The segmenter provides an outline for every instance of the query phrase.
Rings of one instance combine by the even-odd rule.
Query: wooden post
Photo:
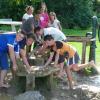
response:
[[[82,42],[82,61],[81,62],[82,64],[85,63],[86,55],[86,42],[84,42],[86,41]]]
[[[35,78],[34,74],[30,74],[26,75],[26,91],[29,90],[34,90],[35,86]]]

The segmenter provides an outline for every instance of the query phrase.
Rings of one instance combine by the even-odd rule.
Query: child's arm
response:
[[[62,31],[62,28],[60,22],[58,24],[60,30]]]
[[[54,55],[54,53],[53,51],[50,55],[49,59],[47,61],[44,66],[45,67],[51,63],[49,62],[51,62]]]
[[[42,54],[46,49],[48,46],[44,41],[43,44],[38,50],[38,54]]]
[[[55,58],[54,67],[56,67],[58,63],[59,56],[59,52],[57,52]]]

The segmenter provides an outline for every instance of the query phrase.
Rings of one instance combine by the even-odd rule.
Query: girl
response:
[[[24,21],[32,17],[33,17],[33,13],[34,9],[32,6],[27,6],[25,10],[26,12],[23,16],[22,21]]]
[[[45,3],[43,2],[41,3],[40,16],[40,26],[41,28],[45,28],[48,27],[49,17],[47,12],[47,8]]]
[[[62,30],[62,28],[60,24],[60,22],[57,18],[55,12],[50,12],[50,16],[49,14],[50,20],[48,26],[50,27],[54,27],[58,29]]]

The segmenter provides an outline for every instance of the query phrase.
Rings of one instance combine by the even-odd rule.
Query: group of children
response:
[[[35,14],[33,16],[34,8],[31,6],[27,6],[25,10],[27,12],[23,15],[22,20],[23,23],[21,28],[24,32],[28,33],[33,32],[34,34],[34,28],[38,27],[38,26],[42,28],[53,27],[57,28],[61,30],[62,30],[62,28],[60,24],[60,22],[57,18],[55,12],[50,12],[50,14],[47,13],[47,8],[45,3],[43,1],[41,4],[40,10],[39,8],[36,12],[35,10]]]
[[[92,61],[88,62],[90,63],[78,65],[79,60],[79,56],[75,48],[70,45],[67,43],[67,39],[63,32],[61,31],[62,29],[59,20],[57,20],[56,15],[54,12],[50,12],[50,18],[47,12],[46,4],[44,3],[45,2],[41,3],[41,8],[39,12],[39,16],[34,16],[37,18],[34,18],[33,13],[34,10],[32,6],[28,6],[26,9],[26,12],[23,17],[23,22],[21,28],[21,32],[20,30],[17,34],[14,32],[10,33],[6,33],[0,34],[0,65],[1,69],[0,76],[0,87],[8,87],[7,83],[6,85],[5,82],[5,78],[7,73],[8,67],[8,56],[7,56],[8,54],[10,58],[12,63],[12,67],[15,72],[17,70],[17,66],[16,59],[20,58],[21,57],[23,61],[27,68],[27,71],[30,72],[31,67],[27,59],[26,54],[27,53],[25,47],[26,46],[30,46],[34,41],[34,45],[39,47],[37,54],[43,53],[46,49],[49,49],[50,51],[50,56],[47,60],[44,66],[45,67],[49,65],[53,60],[54,62],[54,67],[60,67],[60,71],[58,75],[59,78],[62,77],[64,69],[66,73],[68,78],[70,88],[74,87],[73,86],[73,79],[71,73],[71,71],[79,71],[79,70],[88,66],[95,66],[94,61]],[[65,70],[64,68],[65,65]]]

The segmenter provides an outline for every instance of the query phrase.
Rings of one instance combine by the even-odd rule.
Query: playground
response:
[[[18,84],[16,80],[12,82],[10,81],[12,80],[12,76],[11,72],[8,73],[6,82],[7,81],[12,83],[12,87],[11,87],[7,89],[3,88],[4,89],[0,89],[0,100],[23,100],[21,99],[27,100],[27,97],[31,99],[30,100],[33,98],[33,94],[35,94],[30,92],[35,91],[40,91],[40,94],[41,100],[99,100],[100,98],[100,75],[95,74],[96,75],[91,75],[91,73],[93,73],[90,69],[86,69],[84,74],[82,73],[76,74],[78,73],[73,73],[74,78],[75,76],[76,84],[73,90],[71,90],[68,88],[68,84],[66,78],[63,78],[63,80],[58,80],[55,78],[53,78],[51,73],[55,72],[60,69],[45,69],[38,72],[37,70],[36,73],[36,78],[41,77],[38,79],[37,83],[35,83],[34,82],[34,77],[33,77],[35,73],[33,71],[33,75],[31,75],[27,76],[27,72],[26,74],[25,71],[24,67],[22,68],[21,63],[17,66],[21,66],[18,68],[20,68],[18,73],[17,75],[18,77],[16,78],[21,78],[21,80],[18,80]],[[82,59],[82,54],[83,56],[83,58],[80,63],[82,63],[86,62],[90,59],[89,57],[90,47],[91,37],[86,37],[86,33],[91,31],[91,27],[90,29],[85,31],[79,30],[63,30],[66,31],[66,35],[68,36],[68,42],[76,47]],[[100,66],[99,68],[100,64],[99,62],[100,56],[99,57],[100,52],[99,49],[100,49],[99,45],[98,36],[96,36],[96,45],[97,47],[95,51],[95,56],[96,56],[94,60],[96,61],[96,66],[98,73],[99,74]],[[37,60],[33,61],[32,60],[30,61],[33,65],[40,66],[38,65],[43,65],[43,57],[38,58],[38,59],[39,62],[36,62]],[[48,79],[46,85],[44,86],[42,85],[45,84],[41,80],[40,78],[43,77],[48,76],[47,79]],[[85,45],[86,46],[84,50],[83,46],[84,44],[83,41],[88,42],[88,45]],[[24,76],[26,77],[27,81],[24,80]],[[79,33],[83,33],[81,37]],[[84,51],[85,50],[86,54],[81,52],[85,52]],[[42,82],[43,84],[42,84],[40,85],[39,83],[41,83]],[[28,85],[25,85],[25,81],[26,83]],[[42,89],[41,91],[41,85],[42,87],[43,91]],[[70,33],[74,33],[72,34],[70,35]],[[36,85],[40,86],[40,87],[36,87],[38,86]],[[35,95],[39,95],[38,93]],[[95,28],[97,31],[96,27]],[[38,69],[37,67],[36,70]],[[46,83],[46,78],[45,81]],[[68,32],[69,34],[67,34]],[[91,35],[90,33],[89,35]],[[83,48],[83,50],[81,49]],[[19,60],[18,62],[20,62]],[[39,98],[38,100],[40,100]]]
[[[79,0],[81,1],[75,0],[59,0],[59,2],[56,0],[51,1],[51,0],[4,0],[0,2],[0,60],[0,100],[100,100],[100,0]]]

